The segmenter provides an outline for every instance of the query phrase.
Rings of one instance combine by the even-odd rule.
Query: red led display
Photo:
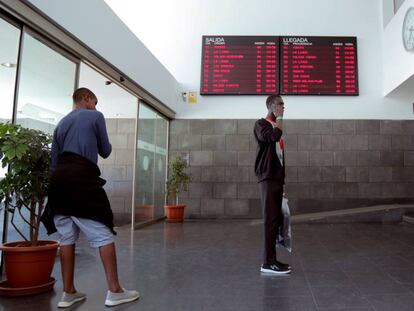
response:
[[[220,95],[229,94],[248,95],[277,94],[279,91],[279,37],[275,36],[203,36],[202,57],[201,82],[200,95]]]
[[[281,70],[280,87],[280,94],[287,95],[358,95],[357,43],[355,37],[300,37],[292,36],[290,37],[280,37],[280,66]]]

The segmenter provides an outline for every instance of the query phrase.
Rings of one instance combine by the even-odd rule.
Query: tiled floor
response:
[[[224,311],[247,310],[281,311],[286,310],[358,310],[397,311],[414,310],[414,225],[353,224],[331,225],[294,225],[293,230],[293,255],[280,251],[279,259],[292,263],[293,271],[290,276],[266,276],[259,273],[261,261],[261,224],[256,221],[241,222],[188,222],[183,225],[159,223],[134,232],[132,236],[128,230],[119,230],[117,241],[120,276],[124,287],[138,289],[143,297],[137,302],[113,308],[112,310],[175,310],[179,311],[216,310]],[[88,294],[88,300],[68,310],[104,310],[105,281],[98,255],[82,241],[77,252],[77,262],[76,281],[78,289]],[[55,310],[62,288],[58,263],[53,274],[58,280],[54,292],[20,299],[0,298],[0,310],[34,310],[38,311]]]

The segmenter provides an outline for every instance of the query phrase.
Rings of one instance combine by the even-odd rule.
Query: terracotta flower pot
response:
[[[0,248],[3,251],[7,281],[9,286],[15,288],[33,287],[50,282],[50,277],[54,264],[59,243],[56,241],[39,241],[39,246],[30,246],[29,242],[21,242],[12,242],[1,245]]]
[[[185,205],[166,205],[165,208],[166,210],[167,222],[183,222],[184,217],[184,213]]]

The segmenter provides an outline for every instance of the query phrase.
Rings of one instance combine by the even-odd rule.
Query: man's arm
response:
[[[99,155],[104,158],[108,158],[111,153],[112,149],[107,132],[105,120],[102,113],[99,112],[98,116],[96,120],[97,133],[98,151]]]
[[[278,126],[277,128],[277,124],[271,124],[270,123],[268,124],[272,126],[263,126],[256,122],[254,130],[259,141],[263,142],[272,143],[278,142],[282,136],[283,132],[282,131]]]

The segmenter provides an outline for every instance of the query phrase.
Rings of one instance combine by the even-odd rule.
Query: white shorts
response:
[[[114,242],[113,238],[113,234],[107,226],[102,223],[89,219],[83,218],[79,218],[72,216],[54,215],[54,222],[57,230],[60,236],[60,245],[64,246],[76,244],[81,230],[89,242],[91,247],[98,248],[110,244]]]

